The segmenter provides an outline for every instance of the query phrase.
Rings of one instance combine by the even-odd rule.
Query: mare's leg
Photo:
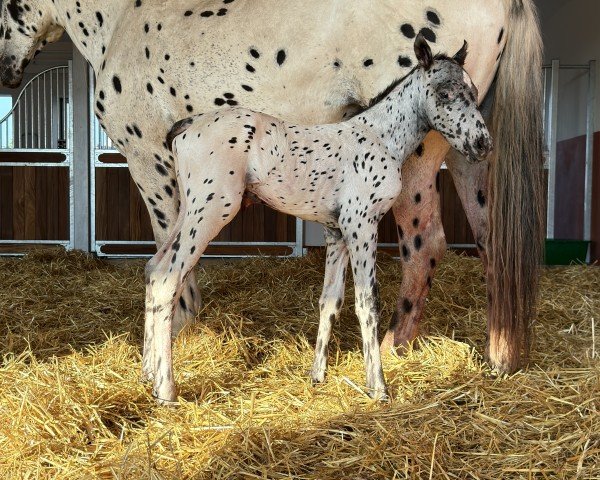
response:
[[[153,158],[148,162],[139,154],[126,151],[130,173],[138,188],[150,215],[151,224],[158,251],[166,241],[177,220],[179,209],[179,193],[173,161],[173,157],[170,151],[160,145],[154,154],[146,153],[146,157]],[[186,325],[191,324],[201,305],[201,296],[193,272],[186,278],[186,287],[183,292],[176,310],[173,322],[173,335],[176,336]]]
[[[355,310],[359,320],[361,328],[366,374],[366,384],[369,394],[372,398],[381,399],[387,398],[387,389],[385,384],[377,335],[379,319],[379,295],[376,277],[377,227],[377,223],[371,221],[366,225],[344,220],[340,216],[340,223],[343,235],[349,252],[355,287]],[[352,212],[343,212],[344,216]],[[353,204],[353,210],[358,207]]]
[[[486,241],[488,229],[487,206],[488,162],[470,162],[462,155],[455,150],[451,150],[446,158],[448,169],[451,174],[458,194],[464,209],[473,233],[478,251],[486,271],[487,271],[487,262]]]
[[[488,230],[488,209],[487,202],[488,182],[489,162],[470,162],[461,154],[452,148],[446,158],[446,162],[473,233],[478,251],[485,270],[487,273],[488,261],[486,245]],[[481,105],[481,112],[489,126],[491,120],[495,94],[495,88],[491,87]]]
[[[449,148],[447,143],[437,132],[432,132],[415,154],[411,156],[403,166],[403,188],[393,208],[394,214],[398,229],[400,256],[402,267],[402,281],[395,311],[382,344],[382,351],[386,353],[398,347],[404,347],[419,335],[419,326],[427,295],[430,289],[436,267],[443,257],[446,247],[446,242],[440,215],[439,169]]]
[[[343,304],[346,272],[348,260],[348,252],[340,231],[326,228],[325,233],[327,246],[324,285],[319,304],[320,308],[320,317],[318,334],[316,343],[314,363],[311,372],[312,383],[324,382],[327,367],[328,347],[333,321],[338,318]]]

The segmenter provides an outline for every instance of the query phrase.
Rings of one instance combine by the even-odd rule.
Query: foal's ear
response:
[[[416,38],[414,45],[415,54],[420,66],[427,70],[430,68],[433,63],[433,55],[430,47],[428,43],[422,33],[419,33]]]
[[[455,54],[453,58],[460,66],[464,66],[465,62],[468,52],[468,44],[466,40],[465,40],[463,45],[461,49]]]

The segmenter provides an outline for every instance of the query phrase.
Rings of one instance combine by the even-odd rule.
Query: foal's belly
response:
[[[266,204],[277,211],[298,217],[304,220],[313,221],[330,226],[337,226],[338,208],[333,186],[320,185],[314,186],[291,182],[280,182],[275,179],[263,182],[248,184],[247,191],[257,196]]]

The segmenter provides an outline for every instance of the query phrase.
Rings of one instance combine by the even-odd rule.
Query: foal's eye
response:
[[[454,96],[451,91],[445,90],[440,90],[438,94],[441,100],[444,101],[449,101],[453,99],[455,97]]]

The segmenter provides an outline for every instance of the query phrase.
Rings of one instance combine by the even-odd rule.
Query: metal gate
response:
[[[26,83],[14,101],[11,109],[0,121],[0,168],[11,167],[15,169],[31,167],[49,169],[68,169],[68,240],[18,239],[0,239],[0,245],[13,245],[14,249],[7,252],[0,252],[0,255],[17,255],[18,246],[43,245],[61,245],[67,248],[73,248],[74,228],[73,181],[73,114],[71,101],[73,97],[72,82],[72,61],[66,65],[53,67],[39,73]],[[37,156],[41,161],[33,160]]]

